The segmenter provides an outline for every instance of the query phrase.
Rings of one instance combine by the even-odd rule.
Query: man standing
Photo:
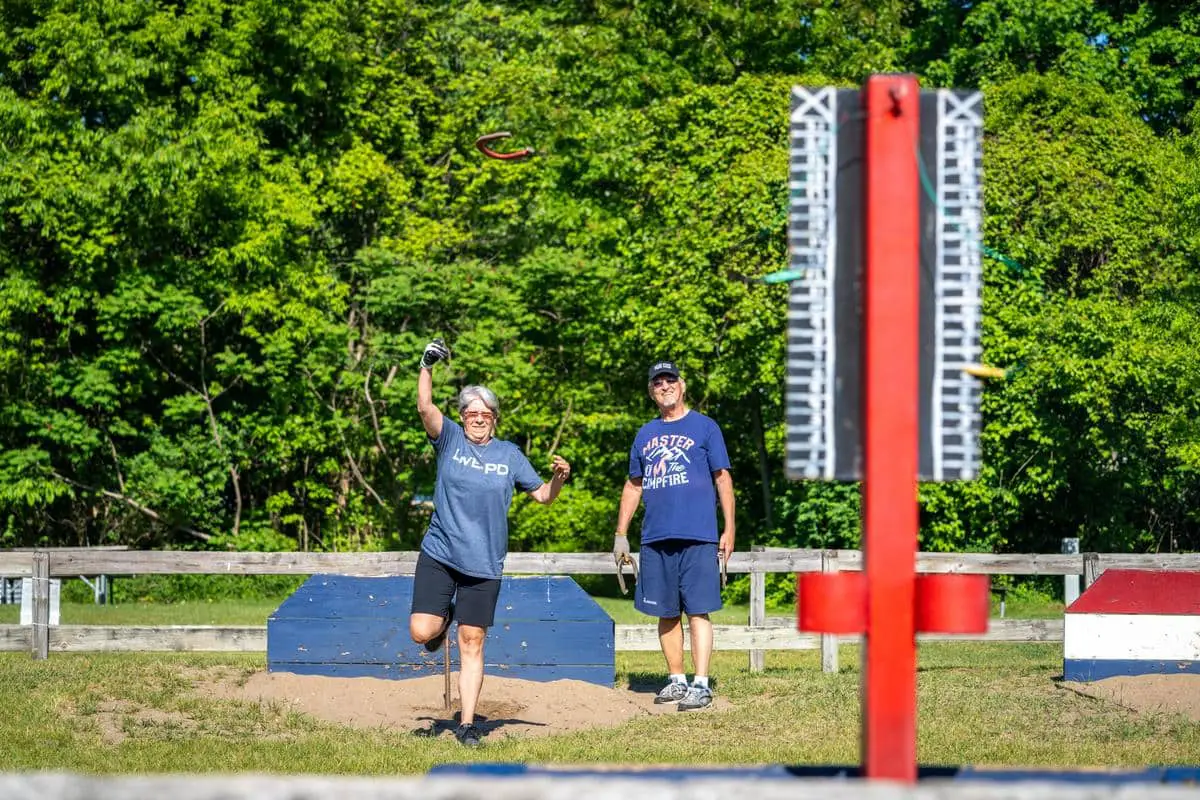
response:
[[[713,702],[708,670],[714,640],[710,613],[721,609],[720,560],[732,553],[735,538],[734,495],[729,460],[721,430],[714,420],[687,407],[685,400],[686,385],[673,361],[658,361],[650,367],[648,390],[661,415],[639,429],[630,451],[628,476],[622,492],[613,551],[618,564],[629,555],[628,528],[640,501],[644,501],[639,577],[635,595],[635,608],[659,619],[658,634],[669,672],[669,683],[656,695],[655,703],[677,702],[680,712],[705,708]],[[695,676],[689,687],[684,669],[682,613],[688,616]],[[718,498],[725,523],[718,538],[716,508]]]

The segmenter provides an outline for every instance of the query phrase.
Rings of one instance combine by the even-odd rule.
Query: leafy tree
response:
[[[0,7],[0,545],[94,543],[256,549],[415,548],[423,532],[433,475],[432,455],[414,412],[416,357],[429,337],[447,337],[455,356],[436,378],[437,399],[449,413],[462,385],[485,382],[501,395],[501,431],[543,468],[554,451],[574,462],[574,478],[551,510],[518,500],[513,509],[513,547],[564,550],[606,548],[633,431],[654,412],[643,383],[647,362],[666,355],[682,362],[693,405],[722,423],[734,461],[741,545],[852,547],[860,541],[857,486],[786,481],[782,473],[786,288],[759,280],[787,264],[787,92],[794,83],[853,85],[875,71],[916,70],[925,85],[982,86],[986,96],[985,188],[987,261],[984,332],[987,359],[1011,372],[985,390],[984,472],[979,482],[921,486],[923,548],[1057,550],[1060,536],[1081,534],[1090,549],[1195,547],[1195,269],[1199,227],[1195,10],[1187,3],[880,2],[411,3],[247,2],[70,4],[56,0],[18,0]],[[471,146],[477,135],[501,130],[538,154],[522,162],[489,161]]]

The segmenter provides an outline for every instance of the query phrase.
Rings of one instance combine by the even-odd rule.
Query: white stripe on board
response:
[[[1131,659],[1200,661],[1200,616],[1174,615],[1087,614],[1066,614],[1064,629],[1064,659],[1099,659],[1108,660]]]

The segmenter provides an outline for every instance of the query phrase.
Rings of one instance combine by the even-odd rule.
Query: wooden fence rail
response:
[[[33,578],[33,626],[0,625],[0,650],[27,650],[36,658],[47,658],[50,652],[98,650],[266,651],[265,627],[168,626],[49,626],[49,579],[93,575],[195,574],[263,575],[268,574],[388,576],[414,574],[417,552],[353,553],[135,551],[66,548],[25,551],[0,551],[0,576]],[[733,554],[728,563],[728,573],[752,575],[749,626],[716,626],[718,649],[749,651],[751,669],[762,670],[764,650],[821,648],[823,669],[836,671],[838,637],[799,634],[791,624],[774,624],[764,616],[765,581],[756,577],[771,573],[861,571],[863,554],[858,550],[757,549]],[[963,573],[1001,575],[1082,575],[1085,589],[1104,569],[1200,570],[1200,554],[1027,554],[917,553],[915,562],[919,573]],[[615,567],[610,553],[509,553],[505,574],[615,574]],[[1062,640],[1062,620],[991,620],[989,633],[977,636],[919,637],[925,639],[1043,642]],[[657,650],[659,646],[653,625],[617,625],[617,650]],[[854,642],[856,637],[841,637],[842,642]]]
[[[154,651],[204,652],[265,652],[267,648],[267,630],[264,626],[102,626],[65,625],[49,628],[49,652],[131,652]],[[728,651],[809,650],[822,648],[821,636],[799,633],[788,617],[786,623],[761,626],[714,625],[715,649]],[[1054,642],[1062,640],[1063,621],[1058,619],[1038,620],[994,619],[987,634],[976,636],[920,634],[919,641],[947,641],[964,640],[999,642]],[[615,628],[615,651],[658,651],[660,646],[655,625],[618,624]],[[31,626],[0,625],[0,651],[31,651]],[[839,637],[841,644],[859,644],[861,637]],[[685,628],[685,646],[689,636]]]
[[[417,552],[347,553],[148,551],[46,550],[26,552],[0,551],[0,576],[31,577],[33,558],[38,552],[50,553],[50,577],[72,577],[82,575],[187,574],[235,574],[242,575],[331,573],[362,576],[412,575]],[[1027,554],[917,553],[915,566],[918,573],[957,573],[1011,575],[1081,575],[1096,574],[1110,568],[1173,570],[1200,570],[1200,554]],[[821,572],[823,553],[836,560],[839,571],[854,571],[862,569],[862,553],[857,550],[777,549],[734,553],[727,566],[730,573]],[[612,574],[616,571],[610,553],[509,553],[506,563],[506,574]]]

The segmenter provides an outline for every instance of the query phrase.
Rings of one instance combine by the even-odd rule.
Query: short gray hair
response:
[[[498,399],[493,391],[484,386],[478,385],[470,385],[465,387],[460,391],[458,399],[458,408],[460,416],[475,399],[481,400],[498,421],[500,415]]]

